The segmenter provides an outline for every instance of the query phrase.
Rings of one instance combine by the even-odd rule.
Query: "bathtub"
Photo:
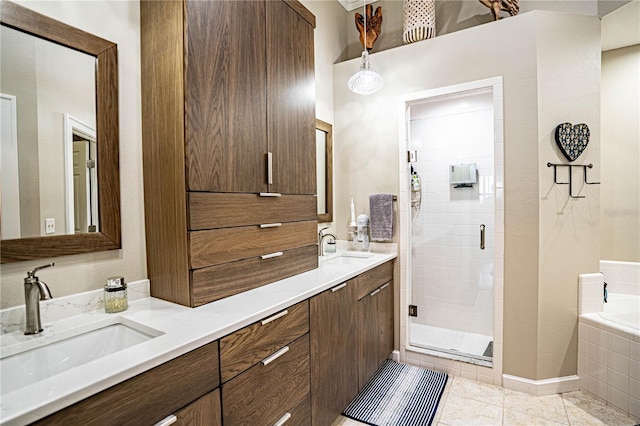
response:
[[[607,299],[609,303],[603,303],[603,292],[604,280],[602,274],[586,274],[580,276],[579,286],[578,353],[578,375],[580,379],[580,389],[593,395],[632,417],[635,422],[640,422],[640,296],[627,294],[609,293]]]
[[[598,313],[605,320],[635,330],[636,335],[640,329],[640,296],[622,294],[610,293],[607,298],[607,303],[604,303],[603,312]]]

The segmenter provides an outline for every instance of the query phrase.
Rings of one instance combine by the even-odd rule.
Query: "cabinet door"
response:
[[[355,396],[358,391],[356,329],[357,320],[356,309],[355,286],[352,282],[347,282],[324,292],[310,299],[311,374],[312,404],[312,425],[317,426],[326,426],[331,425],[342,411]]]
[[[192,191],[237,192],[266,192],[266,160],[267,142],[266,138],[265,19],[264,2],[252,1],[208,1],[188,0],[186,4],[186,24],[187,40],[186,47],[185,120],[187,176],[188,189]]]
[[[269,191],[287,194],[316,194],[315,125],[315,96],[313,26],[283,1],[266,1],[267,55],[267,118],[269,151],[272,152],[272,182]]]
[[[220,390],[217,389],[207,394],[175,413],[177,420],[174,424],[177,426],[222,426],[221,415]]]
[[[394,349],[394,308],[393,301],[394,299],[393,280],[388,283],[383,285],[376,297],[377,301],[377,314],[379,323],[378,362],[378,367],[387,359]]]
[[[376,289],[358,301],[358,351],[359,355],[358,382],[358,388],[360,391],[378,368],[379,353],[380,323],[378,316],[378,294],[379,290]]]

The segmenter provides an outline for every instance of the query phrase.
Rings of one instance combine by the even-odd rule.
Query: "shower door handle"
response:
[[[486,225],[482,224],[480,226],[480,249],[483,250],[485,249],[485,226]]]

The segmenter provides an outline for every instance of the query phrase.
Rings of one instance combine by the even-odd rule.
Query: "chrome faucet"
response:
[[[24,334],[29,335],[40,333],[43,329],[41,325],[39,301],[51,299],[52,297],[51,293],[46,283],[42,281],[35,275],[37,271],[49,267],[54,266],[54,262],[50,264],[35,268],[34,270],[27,272],[27,276],[24,280],[25,292],[26,328]]]
[[[328,227],[323,227],[319,232],[318,237],[319,245],[318,252],[319,256],[323,256],[324,255],[323,242],[324,238],[328,236],[332,237],[336,242],[337,238],[334,234],[330,233],[324,234],[325,229],[326,230],[330,228]]]

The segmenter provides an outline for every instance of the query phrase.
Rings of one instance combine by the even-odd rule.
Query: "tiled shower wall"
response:
[[[493,324],[494,349],[492,367],[484,367],[460,360],[453,359],[448,355],[413,347],[409,343],[410,320],[408,316],[408,305],[412,303],[410,277],[411,266],[411,216],[409,182],[409,168],[406,161],[408,146],[407,128],[401,125],[399,129],[399,200],[398,204],[400,220],[400,254],[398,260],[400,272],[400,360],[407,363],[446,372],[454,376],[459,376],[494,384],[502,385],[503,333],[504,246],[504,145],[503,98],[502,77],[495,77],[484,80],[408,94],[399,103],[399,122],[404,123],[407,104],[412,104],[419,100],[456,92],[471,91],[486,87],[493,88],[493,106],[495,185],[495,233],[489,233],[495,237],[495,246]]]
[[[418,316],[413,322],[439,327],[489,336],[493,336],[494,226],[494,122],[492,93],[481,94],[430,103],[412,107],[410,130],[410,149],[418,151],[418,161],[413,163],[413,168],[420,175],[422,183],[422,206],[412,225],[412,264],[413,302],[418,305]],[[471,188],[455,188],[449,182],[449,165],[475,163],[478,169],[478,182]],[[485,250],[480,249],[480,224],[486,225]]]

